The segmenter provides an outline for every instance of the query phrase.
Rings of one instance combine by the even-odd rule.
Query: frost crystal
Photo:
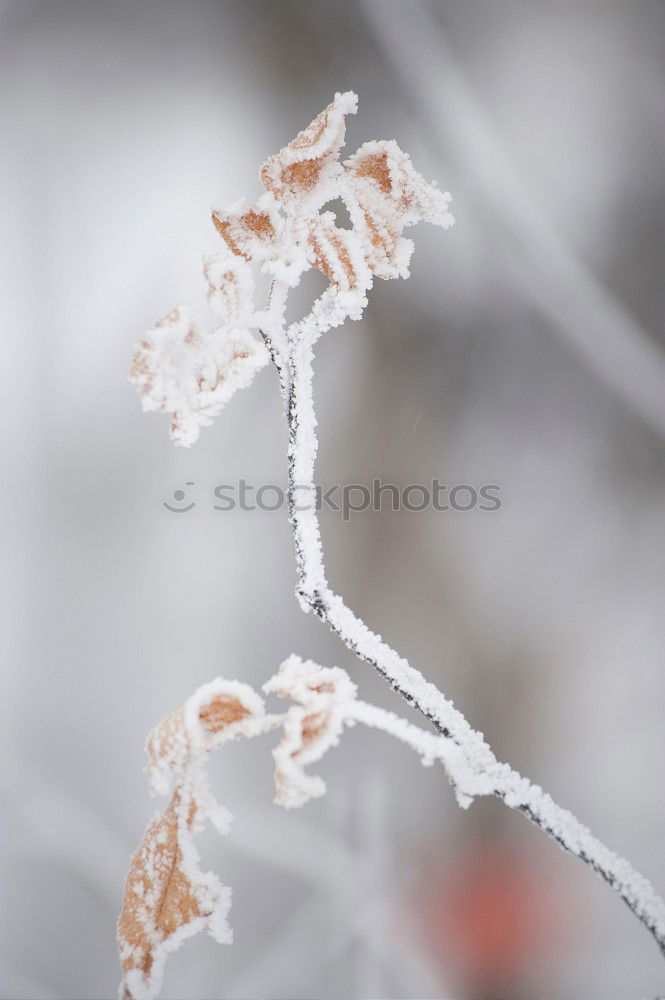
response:
[[[203,331],[189,308],[179,307],[158,323],[136,349],[130,378],[141,394],[144,409],[171,413],[171,436],[177,444],[189,446],[239,387],[248,385],[256,371],[267,362],[267,353],[247,331],[259,327],[271,334],[282,320],[286,290],[297,285],[303,272],[314,267],[328,279],[329,286],[303,321],[292,326],[288,337],[314,340],[324,330],[361,317],[374,278],[406,277],[413,244],[401,235],[404,228],[422,220],[449,227],[453,220],[448,210],[450,196],[427,182],[415,170],[408,156],[393,141],[367,142],[343,165],[339,158],[345,140],[346,116],[357,112],[357,95],[338,92],[331,103],[294,139],[262,165],[259,176],[265,192],[250,205],[244,199],[212,210],[212,222],[225,244],[225,253],[208,255],[203,261],[210,308],[225,325],[214,332]],[[254,284],[250,264],[258,265],[272,277],[275,307],[258,314],[253,307]],[[353,228],[338,227],[334,213],[323,208],[340,197],[347,207]],[[283,352],[278,351],[277,364],[284,364]]]
[[[140,393],[144,410],[164,412],[171,415],[171,437],[177,445],[189,446],[198,438],[201,427],[208,425],[237,390],[250,384],[256,372],[268,362],[268,355],[264,346],[242,327],[229,325],[213,331],[203,331],[192,310],[187,307],[178,307],[157,323],[137,347],[129,377]],[[227,295],[225,301],[234,303],[233,296]]]
[[[404,228],[423,220],[449,229],[455,220],[449,211],[450,194],[439,190],[435,184],[430,184],[415,170],[409,156],[392,140],[366,142],[355,154],[346,161],[348,187],[351,193],[351,217],[359,220],[359,212],[366,232],[369,264],[376,276],[385,279],[408,276],[408,267],[413,248],[412,241],[404,239],[401,234]]]
[[[254,282],[251,267],[244,259],[229,253],[208,254],[204,259],[203,272],[208,282],[208,302],[212,311],[225,323],[243,327],[250,324],[252,319]]]
[[[304,661],[294,655],[283,662],[278,673],[264,685],[263,690],[298,702],[288,709],[283,725],[284,733],[282,741],[273,751],[275,766],[275,802],[287,808],[299,807],[313,797],[319,797],[325,793],[325,784],[320,777],[305,774],[304,766],[320,759],[327,750],[338,742],[343,726],[349,702],[355,698],[356,687],[345,672],[338,668],[323,668],[310,660]]]
[[[342,170],[338,158],[345,139],[345,115],[356,113],[358,100],[354,92],[336,93],[331,104],[326,108],[282,150],[263,164],[260,171],[260,178],[266,190],[270,192],[290,211],[301,213],[305,210],[316,211],[330,196],[330,190]]]
[[[219,234],[233,253],[248,260],[263,260],[274,254],[281,225],[277,204],[271,194],[264,194],[255,205],[246,208],[244,198],[226,208],[212,209],[212,221]]]
[[[190,444],[238,387],[248,384],[270,354],[279,374],[289,432],[289,500],[297,563],[297,596],[304,610],[313,610],[359,658],[373,665],[392,687],[432,722],[437,732],[426,732],[394,714],[357,700],[355,686],[344,671],[289,657],[263,689],[294,701],[283,715],[266,716],[260,697],[244,684],[218,680],[204,687],[153,731],[147,742],[152,790],[172,796],[168,807],[149,827],[131,865],[119,926],[124,998],[155,997],[166,956],[186,937],[205,926],[219,941],[231,938],[226,919],[231,893],[211,874],[200,871],[192,836],[205,817],[222,832],[229,826],[229,813],[214,802],[202,765],[208,752],[232,737],[284,729],[275,751],[275,802],[290,809],[325,793],[324,781],[304,770],[337,743],[345,725],[360,723],[396,737],[419,754],[424,764],[441,763],[462,808],[480,796],[493,795],[528,819],[607,881],[665,949],[665,904],[649,883],[540,789],[498,760],[484,738],[439,690],[360,620],[326,582],[316,505],[299,502],[313,497],[317,438],[312,386],[314,343],[323,332],[362,315],[373,280],[406,277],[414,245],[402,232],[419,221],[450,227],[449,194],[425,180],[394,141],[369,141],[341,165],[346,115],[356,113],[357,96],[339,93],[311,124],[260,168],[264,193],[250,206],[243,201],[213,211],[213,222],[226,247],[203,261],[210,307],[225,325],[215,332],[202,331],[189,309],[177,309],[157,325],[138,346],[130,378],[142,394],[144,409],[172,413],[172,435],[177,443]],[[329,282],[306,316],[287,327],[284,317],[288,292],[308,268],[317,268]],[[261,312],[254,310],[252,262],[272,276],[269,303]],[[342,228],[326,205],[340,198],[347,208],[353,227]],[[255,341],[249,330],[259,328],[266,346]]]
[[[263,700],[246,684],[218,679],[196,691],[183,706],[163,720],[148,737],[147,746],[152,790],[165,795],[173,784],[171,799],[163,814],[152,819],[132,860],[126,883],[122,909],[118,925],[118,943],[123,975],[121,996],[144,1000],[158,996],[167,957],[186,939],[205,927],[219,943],[230,943],[233,937],[226,920],[232,893],[213,873],[201,871],[193,836],[207,818],[220,832],[227,832],[232,815],[214,800],[203,767],[208,751],[239,735],[253,735],[264,726]]]

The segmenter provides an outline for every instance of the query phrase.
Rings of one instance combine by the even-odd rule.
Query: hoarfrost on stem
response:
[[[466,809],[477,796],[494,795],[527,818],[611,885],[665,951],[665,905],[648,881],[594,837],[573,815],[555,804],[544,791],[496,759],[488,743],[442,693],[353,613],[327,583],[318,520],[313,499],[317,441],[313,391],[314,345],[323,333],[363,314],[374,278],[407,277],[414,244],[403,231],[421,220],[450,228],[449,194],[423,178],[394,140],[370,141],[341,163],[347,116],[357,111],[357,95],[340,92],[312,123],[262,166],[259,175],[264,191],[252,204],[241,201],[212,211],[212,221],[225,246],[204,260],[209,305],[223,326],[206,332],[189,307],[179,307],[156,325],[137,346],[130,378],[140,392],[144,409],[169,413],[173,441],[188,447],[239,387],[246,386],[269,358],[278,372],[288,427],[289,515],[293,530],[297,575],[296,595],[304,611],[313,611],[359,658],[374,666],[396,691],[432,723],[434,732],[423,731],[395,714],[357,700],[355,686],[344,671],[289,657],[263,690],[294,702],[282,715],[265,715],[262,699],[246,685],[219,679],[201,689],[154,730],[148,741],[149,771],[154,792],[173,795],[164,813],[151,823],[131,864],[119,928],[124,997],[153,997],[159,989],[166,955],[186,937],[205,926],[219,940],[229,940],[226,918],[231,893],[210,873],[200,872],[192,835],[205,817],[223,832],[231,818],[212,798],[203,767],[208,752],[233,737],[283,729],[275,750],[275,802],[290,809],[324,793],[323,779],[304,770],[338,742],[345,727],[360,723],[395,736],[417,752],[425,765],[441,762],[459,804]],[[287,327],[284,316],[288,293],[310,267],[319,270],[329,283],[305,317]],[[266,308],[255,309],[252,263],[273,278]],[[342,228],[326,205],[340,198],[348,210],[352,228]]]

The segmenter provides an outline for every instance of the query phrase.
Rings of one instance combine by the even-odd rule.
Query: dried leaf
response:
[[[146,742],[146,750],[148,757],[148,770],[151,788],[154,793],[163,795],[168,793],[173,775],[183,773],[190,758],[191,748],[184,720],[184,708],[182,706],[168,716],[151,731]]]
[[[448,228],[454,221],[448,210],[450,195],[429,183],[415,170],[409,156],[392,140],[366,142],[356,153],[345,162],[348,187],[353,204],[349,205],[352,219],[365,229],[368,264],[378,278],[406,277],[413,244],[401,236],[403,229],[420,221],[426,221]]]
[[[311,212],[330,198],[329,187],[342,170],[337,158],[345,140],[345,115],[357,113],[357,96],[350,92],[336,94],[332,102],[302,131],[285,147],[264,163],[260,170],[260,178],[266,190],[290,210],[303,210],[306,206]]]
[[[310,263],[324,274],[336,289],[347,291],[365,290],[371,286],[372,276],[365,259],[365,248],[361,238],[355,231],[336,227],[334,213],[326,212],[309,219],[308,246]]]
[[[344,725],[345,707],[356,695],[356,687],[345,672],[338,667],[324,668],[311,661],[302,661],[298,656],[290,656],[280,667],[279,672],[264,685],[264,691],[295,700],[298,704],[288,708],[283,727],[283,738],[273,752],[275,763],[275,802],[287,808],[299,807],[312,798],[325,794],[325,784],[320,777],[306,774],[304,769],[306,765],[320,759],[327,750],[338,742]]]
[[[215,314],[228,325],[244,326],[249,322],[253,311],[253,299],[254,283],[251,268],[244,258],[227,253],[221,254],[209,254],[204,259],[203,273],[208,282],[208,303]]]
[[[185,724],[194,750],[208,752],[239,736],[252,736],[261,731],[264,714],[264,706],[261,697],[248,685],[238,681],[219,678],[200,687],[186,702],[184,708]]]
[[[179,307],[157,323],[140,343],[135,353],[129,377],[140,393],[144,410],[164,412],[171,416],[171,437],[179,445],[190,446],[198,437],[201,427],[206,426],[238,389],[250,384],[256,372],[269,361],[265,346],[253,338],[249,332],[241,327],[227,326],[214,331],[204,331],[192,310],[187,307]]]
[[[264,194],[255,204],[246,208],[244,199],[227,208],[217,208],[212,210],[212,220],[215,227],[233,253],[247,260],[263,260],[274,253],[280,227],[280,219],[276,204],[271,194]]]
[[[201,873],[198,869],[198,855],[191,840],[191,832],[196,812],[195,801],[178,790],[163,815],[150,822],[140,846],[134,855],[126,884],[122,911],[118,927],[120,955],[126,991],[135,1000],[156,996],[161,986],[167,954],[177,949],[184,940],[207,926],[216,940],[231,942],[231,933],[226,923],[226,916],[230,903],[230,891],[211,873]]]
[[[166,958],[188,937],[205,928],[219,942],[230,942],[232,936],[226,920],[232,894],[213,873],[201,871],[193,834],[207,818],[221,833],[228,829],[231,815],[217,804],[210,791],[203,767],[209,750],[232,738],[260,731],[264,714],[262,699],[246,684],[218,679],[199,689],[182,707],[165,718],[151,733],[147,742],[152,787],[163,792],[172,780],[174,787],[170,802],[162,815],[152,820],[131,862],[118,925],[118,940],[125,996],[134,1000],[155,997],[161,986]]]

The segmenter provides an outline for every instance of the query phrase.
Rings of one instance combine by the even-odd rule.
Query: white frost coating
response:
[[[248,326],[251,322],[253,309],[254,281],[251,267],[245,259],[228,251],[221,253],[212,253],[205,256],[203,263],[203,273],[208,283],[207,301],[215,315],[226,324],[242,327]]]
[[[226,810],[224,823],[220,823],[221,813],[207,786],[207,780],[201,773],[191,772],[189,781],[176,806],[176,823],[179,852],[178,868],[188,880],[192,897],[203,913],[183,924],[166,937],[161,934],[154,918],[157,901],[151,891],[147,891],[136,907],[136,919],[142,922],[143,933],[150,946],[151,964],[147,974],[140,967],[145,960],[145,950],[128,943],[120,946],[120,958],[122,962],[132,958],[137,967],[129,968],[124,977],[119,990],[120,1000],[129,995],[135,1000],[152,1000],[160,994],[167,958],[180,947],[185,940],[205,929],[218,944],[232,944],[233,934],[227,920],[233,892],[213,873],[200,871],[200,857],[191,833],[203,826],[199,819],[192,828],[187,819],[192,802],[203,807],[209,798],[216,808],[213,812],[215,826],[222,832],[227,832],[232,816]],[[159,823],[159,817],[155,817],[149,826],[142,848],[142,862],[147,885],[159,885],[164,877],[165,863],[160,850],[167,834],[159,832],[152,842],[147,836],[153,825]],[[133,891],[141,891],[137,884]]]
[[[292,340],[289,358],[290,405],[288,412],[290,429],[289,464],[291,486],[298,484],[297,496],[291,489],[290,513],[294,534],[298,577],[297,596],[304,610],[311,609],[336,632],[345,644],[360,657],[375,666],[406,699],[432,720],[452,746],[438,755],[444,765],[461,806],[467,807],[475,796],[496,795],[510,807],[519,810],[567,851],[579,857],[610,884],[651,932],[665,952],[665,904],[648,881],[624,859],[610,851],[569,812],[556,805],[548,795],[506,765],[498,762],[482,734],[474,730],[449,699],[359,619],[328,586],[325,575],[318,519],[313,503],[304,509],[303,497],[313,493],[314,467],[317,449],[316,424],[312,392],[314,331],[309,336]],[[391,722],[393,735],[408,734],[409,730]],[[369,712],[363,720],[371,724]]]
[[[314,468],[317,451],[316,419],[313,401],[313,347],[321,334],[349,319],[361,319],[374,278],[407,277],[414,243],[402,235],[405,228],[423,220],[449,229],[454,220],[449,211],[450,195],[424,180],[392,139],[366,143],[342,165],[338,162],[345,135],[345,115],[356,112],[356,94],[341,94],[295,139],[264,164],[259,175],[266,191],[252,206],[242,202],[212,213],[214,223],[235,263],[225,271],[228,254],[206,260],[211,306],[233,325],[217,335],[201,333],[188,310],[178,309],[153,329],[136,353],[131,378],[143,396],[144,408],[174,412],[172,434],[178,443],[191,443],[223,402],[266,361],[247,329],[259,329],[279,375],[289,428],[289,514],[294,534],[297,569],[297,595],[303,611],[312,609],[360,658],[373,665],[405,699],[431,720],[439,733],[426,733],[397,716],[355,700],[355,688],[343,672],[291,657],[264,689],[296,699],[284,716],[266,716],[247,688],[244,704],[254,719],[228,723],[249,736],[283,725],[285,737],[275,751],[277,801],[290,808],[324,792],[322,779],[305,773],[304,767],[337,742],[344,724],[362,723],[389,732],[416,750],[427,765],[440,760],[463,808],[482,795],[497,796],[590,866],[616,890],[665,951],[665,905],[648,881],[594,837],[573,815],[557,806],[546,793],[497,759],[481,733],[474,730],[450,700],[366,625],[334,594],[327,583],[315,501]],[[205,704],[208,693],[199,692],[148,739],[152,788],[164,792],[187,760],[229,737],[201,731],[197,705]],[[287,294],[309,267],[318,268],[330,283],[303,319],[286,328],[284,316]],[[253,261],[273,277],[268,307],[260,313],[251,308],[252,283],[247,261]],[[231,371],[226,346],[232,335],[251,347],[239,372]],[[214,806],[203,777],[196,787],[211,820],[224,829],[229,815]],[[340,196],[347,207],[353,228],[338,228],[333,214],[319,209]]]
[[[627,860],[611,851],[595,837],[573,814],[557,805],[548,794],[492,755],[492,764],[480,770],[468,759],[465,747],[457,745],[447,738],[423,731],[395,714],[365,703],[356,701],[347,705],[346,722],[357,721],[396,737],[419,753],[426,766],[438,760],[443,764],[460,805],[466,809],[476,797],[492,795],[500,797],[510,808],[524,811],[565,850],[579,857],[610,883],[658,939],[665,937],[665,906],[649,881],[634,870]]]
[[[374,208],[372,214],[380,215],[388,227],[394,228],[396,223],[403,227],[422,221],[448,228],[454,224],[454,218],[449,210],[451,199],[450,192],[440,190],[436,182],[427,182],[415,168],[409,155],[402,150],[394,140],[372,140],[365,143],[350,157],[345,161],[348,182],[361,205]],[[387,179],[381,175],[384,170],[389,174]]]
[[[266,191],[251,205],[244,198],[211,212],[214,225],[226,245],[226,253],[209,255],[204,261],[209,304],[225,325],[212,333],[203,331],[190,308],[180,306],[158,324],[137,347],[130,378],[141,394],[144,409],[171,413],[171,436],[176,443],[189,447],[238,388],[248,385],[256,371],[266,363],[266,355],[247,330],[260,328],[269,341],[271,355],[279,370],[284,394],[288,389],[287,341],[303,339],[313,344],[323,331],[339,325],[346,319],[361,319],[374,278],[406,277],[414,243],[401,235],[404,228],[423,220],[448,227],[454,221],[448,210],[449,197],[415,171],[410,159],[393,141],[367,142],[343,165],[338,158],[345,140],[345,117],[357,111],[357,95],[337,92],[331,104],[291,142],[263,165],[259,175]],[[316,267],[330,283],[305,319],[284,331],[284,304],[288,289],[297,285],[304,271]],[[252,307],[254,285],[249,261],[268,273],[279,291],[260,315]],[[352,228],[338,227],[334,213],[320,209],[340,196],[348,207]]]
[[[288,211],[299,214],[315,211],[329,199],[329,189],[343,170],[337,158],[345,140],[345,115],[357,113],[358,96],[350,91],[343,93],[336,93],[332,102],[309,126],[298,134],[294,140],[263,164],[260,171],[260,177],[264,187],[272,192]]]
[[[455,221],[449,210],[451,193],[440,191],[435,182],[429,183],[416,171],[409,156],[393,140],[367,141],[358,151],[345,161],[346,170],[342,194],[354,224],[367,229],[368,261],[377,277],[385,279],[408,276],[410,259],[414,248],[413,242],[401,236],[403,229],[422,220],[449,229]]]
[[[555,805],[546,794],[497,760],[485,740],[444,695],[370,629],[330,589],[326,580],[319,526],[314,504],[301,502],[314,496],[314,466],[317,452],[316,419],[313,403],[313,345],[322,331],[336,324],[317,311],[317,303],[308,317],[290,329],[286,374],[280,369],[281,382],[288,387],[290,515],[294,533],[298,578],[297,597],[304,610],[311,609],[338,634],[348,647],[376,667],[407,700],[425,714],[449,740],[454,749],[446,753],[445,765],[461,805],[467,806],[476,795],[497,794],[509,807],[518,809],[568,851],[581,858],[619,893],[665,951],[665,905],[648,881],[597,840],[571,814]],[[347,162],[346,183],[341,190],[355,226],[363,215],[367,231],[375,235],[373,269],[377,277],[405,276],[411,249],[402,242],[401,229],[415,220],[413,208],[390,216],[390,198],[381,193],[380,172],[371,162],[385,153],[387,169],[394,189],[407,190],[414,180],[410,161],[391,143],[368,144]],[[447,228],[454,221],[448,212],[449,195],[432,188],[416,199],[419,216]],[[362,174],[368,157],[370,161],[367,175]]]
[[[212,208],[212,218],[214,225],[233,253],[247,260],[264,261],[276,255],[277,235],[281,225],[281,218],[278,205],[273,195],[266,191],[253,205],[248,205],[244,197],[227,206]]]
[[[160,993],[166,960],[188,938],[205,928],[217,943],[230,943],[233,935],[227,921],[232,892],[211,872],[202,871],[194,837],[207,819],[220,834],[228,833],[233,815],[214,799],[204,767],[209,751],[238,736],[252,736],[274,727],[274,720],[266,717],[262,698],[246,684],[218,678],[198,689],[181,708],[167,716],[150,734],[147,741],[150,780],[153,791],[164,795],[173,789],[168,807],[151,821],[131,862],[118,929],[118,943],[123,975],[119,996],[136,1000],[149,1000]]]
[[[304,223],[300,220],[286,220],[284,227],[281,232],[280,242],[276,245],[274,254],[265,260],[262,266],[263,271],[290,288],[294,288],[299,284],[302,274],[310,268],[310,262],[308,258]]]
[[[154,327],[137,346],[129,378],[140,392],[144,411],[160,411],[171,415],[171,437],[177,445],[189,446],[198,438],[201,427],[207,426],[239,388],[248,386],[258,370],[266,365],[269,359],[265,346],[243,328],[230,326],[211,331],[203,331],[194,312],[188,307],[182,306],[175,309]]]
[[[150,1000],[159,993],[166,959],[187,938],[205,928],[220,943],[230,942],[233,935],[226,921],[232,894],[212,873],[200,871],[200,859],[192,837],[207,817],[222,834],[228,831],[232,816],[214,801],[203,766],[209,750],[239,735],[254,736],[282,726],[283,736],[274,751],[276,803],[291,809],[325,793],[323,779],[305,773],[305,768],[338,743],[344,727],[360,723],[395,737],[418,753],[426,767],[441,762],[461,807],[467,808],[475,797],[493,795],[521,811],[571,853],[577,855],[612,885],[658,940],[665,931],[664,906],[648,881],[634,871],[627,861],[607,849],[573,815],[557,806],[547,794],[494,757],[487,747],[480,758],[451,736],[425,731],[392,712],[356,700],[356,686],[339,667],[326,668],[292,654],[264,686],[264,691],[296,702],[282,715],[266,715],[261,697],[244,683],[219,679],[198,689],[183,706],[160,723],[147,740],[150,759],[162,757],[177,788],[167,812],[153,821],[134,860],[133,872],[138,864],[141,879],[128,880],[129,890],[139,897],[132,902],[133,919],[141,925],[139,940],[120,937],[120,958],[129,965],[119,996]],[[172,863],[162,849],[174,824],[165,820],[173,809],[179,852],[176,863],[188,890],[189,919],[167,934],[155,918],[157,893],[163,892],[164,872]],[[151,957],[148,973],[144,966],[147,948]]]
[[[324,668],[310,660],[304,661],[293,655],[282,663],[277,674],[263,686],[263,690],[298,702],[288,709],[283,719],[283,739],[273,751],[275,763],[275,802],[287,808],[299,807],[312,798],[325,794],[325,784],[320,777],[308,775],[304,769],[306,765],[318,761],[330,747],[337,744],[343,728],[347,706],[356,696],[356,687],[345,672],[338,668]]]
[[[265,713],[264,705],[260,696],[248,685],[242,682],[220,678],[203,685],[192,694],[185,703],[183,711],[183,719],[191,750],[205,755],[225,743],[241,736],[250,737],[262,732]],[[201,714],[205,707],[226,699],[241,707],[244,712],[238,719],[228,721],[212,730],[203,723]]]

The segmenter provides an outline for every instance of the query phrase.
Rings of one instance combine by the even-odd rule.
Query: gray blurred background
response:
[[[223,482],[284,483],[285,432],[275,376],[268,370],[234,400],[190,452],[170,445],[164,416],[143,416],[126,374],[134,341],[177,302],[205,303],[200,258],[220,245],[208,218],[210,205],[258,195],[257,166],[310,121],[338,90],[356,89],[361,105],[347,132],[348,153],[368,138],[393,138],[454,195],[454,230],[417,229],[411,280],[376,283],[364,321],[327,334],[319,347],[316,388],[321,430],[321,482],[500,483],[504,507],[498,512],[358,513],[348,523],[329,511],[322,519],[330,582],[366,620],[449,694],[504,758],[545,788],[665,891],[663,757],[665,363],[663,256],[665,245],[665,7],[662,3],[350,2],[21,3],[0,5],[0,56],[3,350],[2,768],[0,986],[6,998],[109,998],[118,986],[115,926],[128,860],[150,814],[142,746],[148,729],[202,683],[220,673],[260,685],[290,651],[349,669],[364,697],[401,711],[404,706],[324,628],[295,606],[292,544],[285,513],[213,511],[212,488]],[[650,937],[606,886],[499,802],[479,802],[462,814],[442,776],[381,735],[355,729],[321,765],[330,794],[295,814],[272,806],[270,739],[231,746],[211,765],[215,788],[237,817],[231,837],[202,836],[203,859],[234,889],[232,948],[201,937],[187,942],[167,967],[165,998],[463,998],[469,1000],[647,997],[665,991],[665,965]],[[177,516],[162,507],[187,480],[194,510]]]

